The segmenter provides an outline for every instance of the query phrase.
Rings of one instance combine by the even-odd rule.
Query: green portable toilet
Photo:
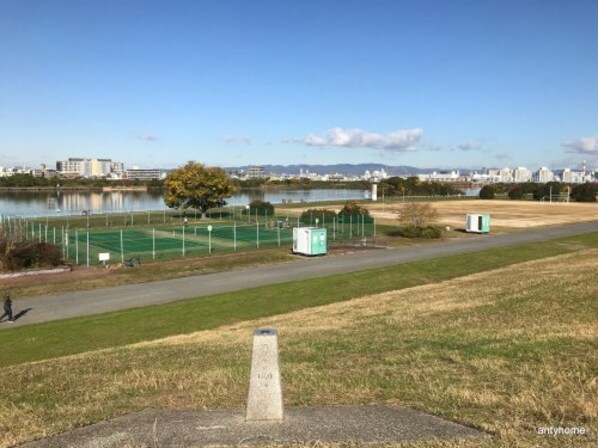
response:
[[[293,229],[293,252],[299,254],[311,256],[324,255],[327,253],[327,231],[325,228],[307,227],[298,227]]]

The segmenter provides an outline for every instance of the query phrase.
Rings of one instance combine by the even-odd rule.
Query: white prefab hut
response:
[[[490,215],[486,214],[466,214],[466,232],[475,233],[489,233],[490,229]]]
[[[325,228],[307,227],[298,227],[293,229],[293,252],[299,254],[311,256],[320,255],[325,255],[327,252],[327,232]]]

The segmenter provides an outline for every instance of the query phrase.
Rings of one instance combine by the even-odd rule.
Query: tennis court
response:
[[[266,228],[264,224],[251,224],[235,225],[178,226],[146,227],[119,229],[80,231],[73,231],[65,236],[65,256],[76,263],[98,264],[100,253],[109,254],[110,262],[119,261],[133,257],[139,257],[147,260],[171,258],[184,256],[237,251],[264,246],[292,245],[292,229]]]
[[[111,222],[90,222],[87,227],[75,226],[74,220],[61,226],[51,226],[48,222],[7,219],[1,222],[3,228],[9,235],[37,241],[47,241],[62,248],[64,258],[76,264],[96,265],[101,263],[100,254],[106,263],[122,262],[135,256],[145,261],[207,255],[218,253],[253,250],[265,247],[292,247],[292,226],[327,227],[329,240],[348,240],[375,236],[375,224],[371,218],[362,216],[338,216],[333,219],[313,215],[306,222],[294,221],[290,222],[288,217],[261,217],[263,221],[247,216],[247,221],[217,220],[201,220],[184,225],[180,223],[169,223],[150,225],[151,219],[146,220],[147,224],[133,225],[133,218],[121,227],[113,227]],[[102,227],[95,227],[101,223]]]

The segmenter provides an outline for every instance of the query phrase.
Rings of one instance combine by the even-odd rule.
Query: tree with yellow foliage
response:
[[[207,167],[200,163],[190,161],[185,165],[170,172],[164,182],[164,202],[168,207],[185,209],[190,208],[199,210],[203,215],[211,208],[221,207],[227,204],[225,198],[229,197],[236,191],[236,187],[231,183],[224,170],[218,167]]]

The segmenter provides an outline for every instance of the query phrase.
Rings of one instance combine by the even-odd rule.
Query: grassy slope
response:
[[[425,410],[495,433],[494,441],[426,442],[405,446],[432,447],[595,447],[598,394],[596,344],[598,307],[598,251],[594,248],[431,284],[235,324],[228,327],[121,348],[0,369],[6,381],[0,382],[0,447],[145,408],[242,407],[246,398],[252,330],[259,326],[276,326],[281,336],[281,361],[286,405],[389,403],[405,405]],[[537,427],[582,427],[591,432],[587,437],[537,436]],[[595,239],[585,237],[586,242],[595,244]],[[570,241],[571,248],[581,245]],[[357,281],[350,288],[358,290]]]
[[[505,248],[464,256],[455,256],[312,280],[250,289],[242,292],[228,293],[163,305],[21,327],[0,332],[0,367],[117,346],[201,330],[210,329],[236,322],[274,315],[349,299],[369,294],[434,282],[509,265],[598,245],[598,233],[512,248]]]

